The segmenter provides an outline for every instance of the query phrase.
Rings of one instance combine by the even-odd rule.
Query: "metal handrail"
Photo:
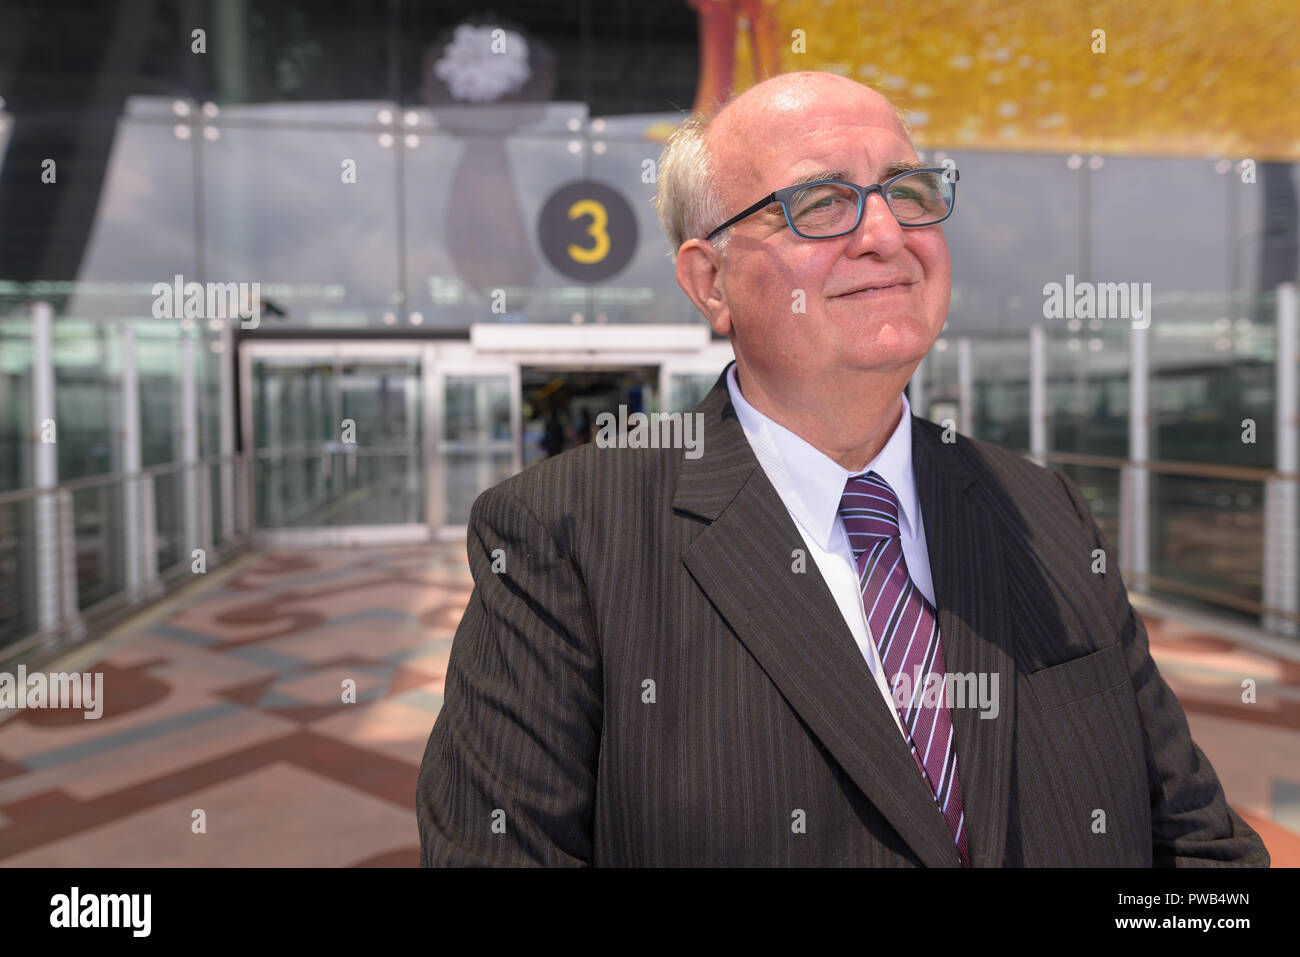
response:
[[[347,448],[324,448],[319,445],[305,449],[291,448],[265,448],[256,450],[253,457],[259,460],[297,458],[313,458],[335,454],[346,454],[362,456],[394,455],[420,455],[419,449],[413,446],[366,446],[349,444]]]
[[[1039,455],[1045,461],[1093,467],[1114,468],[1133,467],[1159,473],[1201,477],[1263,482],[1274,479],[1293,481],[1300,480],[1300,473],[1291,473],[1253,467],[1208,465],[1209,464],[1168,461],[1156,461],[1136,462],[1125,459],[1064,452],[1044,452]]]
[[[1139,573],[1125,577],[1132,582],[1139,582],[1166,591],[1201,600],[1208,600],[1216,604],[1260,617],[1268,616],[1296,621],[1300,621],[1300,614],[1288,611],[1201,585],[1193,585],[1160,576]]]
[[[224,456],[212,456],[190,462],[174,462],[146,467],[134,472],[115,472],[69,480],[54,486],[27,488],[0,493],[0,506],[12,504],[66,491],[76,492],[103,486],[123,483],[148,476],[154,478],[187,470],[226,464],[237,465],[242,458],[238,453]]]
[[[1258,482],[1263,483],[1278,479],[1289,481],[1300,479],[1300,475],[1273,470],[1247,467],[1208,465],[1199,463],[1152,461],[1140,463],[1118,458],[1059,452],[1041,453],[1043,462],[1121,470],[1126,467],[1143,468],[1155,473],[1214,479]],[[1186,596],[1249,614],[1300,621],[1300,614],[1200,584],[1192,585],[1149,573],[1127,573],[1125,578],[1130,587],[1136,584],[1153,587],[1163,591]]]

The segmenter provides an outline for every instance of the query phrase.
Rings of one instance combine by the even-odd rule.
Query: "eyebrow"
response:
[[[924,164],[919,162],[897,162],[888,165],[882,170],[880,178],[882,180],[888,179],[899,174],[926,168]]]
[[[848,171],[840,169],[832,170],[820,170],[813,172],[801,177],[789,185],[802,185],[808,183],[825,180],[849,180],[850,174]]]
[[[850,172],[843,169],[822,169],[807,174],[787,185],[794,186],[827,180],[852,181]],[[882,169],[878,180],[883,181],[906,172],[926,168],[921,162],[900,161],[889,164]],[[781,214],[779,204],[772,203],[762,212],[773,216]]]

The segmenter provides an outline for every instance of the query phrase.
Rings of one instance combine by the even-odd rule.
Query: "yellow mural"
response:
[[[908,112],[917,145],[1036,151],[1078,151],[1300,160],[1300,0],[1093,0],[686,0],[701,14],[700,106],[730,88],[742,91],[767,74],[803,69],[826,70],[850,76],[882,91]]]

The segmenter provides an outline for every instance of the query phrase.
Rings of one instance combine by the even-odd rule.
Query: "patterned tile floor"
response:
[[[172,597],[94,643],[38,670],[104,672],[103,718],[86,721],[78,710],[20,710],[0,713],[0,866],[415,866],[419,855],[413,800],[419,761],[439,707],[451,641],[471,588],[462,542],[432,547],[275,552],[249,556]],[[1173,621],[1145,615],[1158,664],[1187,709],[1192,732],[1218,771],[1233,806],[1264,836],[1276,866],[1300,865],[1300,664]],[[1242,678],[1256,680],[1257,703],[1241,703]],[[355,704],[341,699],[347,681],[355,685]]]

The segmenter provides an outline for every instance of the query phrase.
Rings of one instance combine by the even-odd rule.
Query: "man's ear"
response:
[[[730,311],[719,282],[719,276],[722,265],[722,256],[708,241],[692,239],[682,244],[678,251],[675,272],[677,281],[686,294],[708,321],[714,332],[722,336],[729,335],[731,326]]]

